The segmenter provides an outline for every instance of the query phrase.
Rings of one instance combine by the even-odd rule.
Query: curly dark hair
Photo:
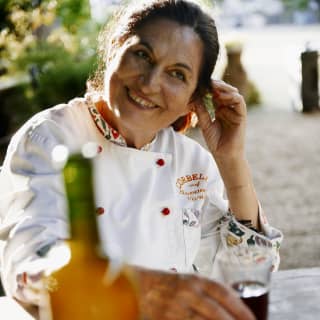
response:
[[[113,16],[100,33],[98,39],[98,55],[97,68],[95,72],[89,79],[87,84],[89,91],[103,92],[104,72],[108,66],[108,60],[112,59],[119,47],[143,25],[155,19],[162,18],[168,19],[174,21],[183,26],[190,26],[200,38],[204,45],[202,64],[199,75],[198,84],[192,98],[195,99],[202,96],[211,89],[211,75],[214,69],[219,53],[219,45],[218,36],[214,20],[196,4],[185,0],[151,0],[135,4],[132,3],[126,6],[121,7]],[[183,131],[190,126],[191,118],[191,114],[178,118],[172,125],[176,131]]]

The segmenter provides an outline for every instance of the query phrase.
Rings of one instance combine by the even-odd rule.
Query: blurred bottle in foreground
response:
[[[46,280],[49,292],[52,315],[52,320],[76,319],[95,320],[132,320],[139,319],[139,309],[136,284],[133,277],[123,268],[116,273],[109,271],[113,264],[99,253],[99,238],[96,223],[91,160],[80,155],[72,155],[68,160],[63,172],[69,211],[70,231],[71,237],[68,243],[70,250],[70,260],[64,267],[50,275]]]

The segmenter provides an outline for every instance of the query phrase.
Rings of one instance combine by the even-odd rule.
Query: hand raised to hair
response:
[[[243,319],[250,320],[255,318],[249,310],[231,289],[227,288],[216,282],[194,275],[183,275],[175,273],[168,273],[149,270],[145,270],[140,274],[141,284],[141,309],[145,320],[214,320],[228,320]]]
[[[235,158],[244,156],[245,133],[246,123],[246,105],[243,97],[239,94],[238,89],[220,80],[212,80],[212,89],[213,103],[215,107],[215,118],[211,119],[210,115],[206,109],[202,101],[200,103],[196,103],[195,110],[199,120],[199,125],[202,130],[205,140],[209,149],[216,159]]]

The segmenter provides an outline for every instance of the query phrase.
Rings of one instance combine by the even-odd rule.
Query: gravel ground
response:
[[[281,262],[280,269],[286,269],[319,266],[320,262],[320,125],[320,113],[304,114],[288,110],[260,108],[249,110],[247,136],[247,155],[249,160],[256,189],[266,214],[271,224],[283,231],[284,237],[281,249]],[[196,128],[189,134],[202,144],[203,140]]]

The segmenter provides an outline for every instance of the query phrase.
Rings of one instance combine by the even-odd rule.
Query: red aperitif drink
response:
[[[237,291],[241,298],[245,303],[252,311],[256,317],[257,320],[267,320],[268,316],[268,289],[265,284],[259,282],[251,281],[244,281],[238,282],[233,284],[232,287]]]

